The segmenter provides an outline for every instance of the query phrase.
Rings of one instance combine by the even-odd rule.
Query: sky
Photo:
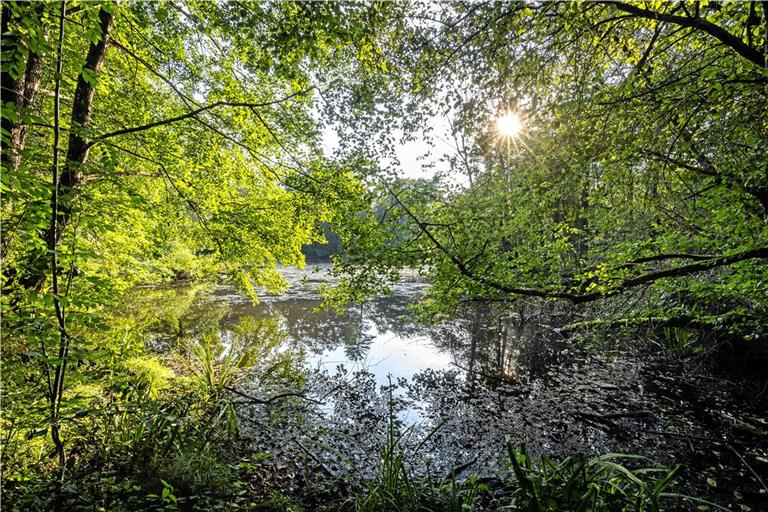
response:
[[[444,170],[447,164],[439,160],[445,156],[454,154],[458,151],[451,142],[450,125],[446,117],[438,116],[433,116],[429,122],[432,129],[432,146],[422,134],[414,134],[411,141],[397,146],[395,151],[398,162],[397,167],[399,178],[421,179],[432,179],[438,170]],[[321,145],[325,153],[329,155],[339,148],[339,137],[335,129],[331,126],[326,126],[322,133]],[[451,181],[457,183],[466,183],[466,175],[454,175]],[[391,159],[385,159],[382,163],[386,165],[394,165],[395,161]],[[397,139],[402,139],[402,132],[395,133]],[[430,156],[425,156],[428,152]]]

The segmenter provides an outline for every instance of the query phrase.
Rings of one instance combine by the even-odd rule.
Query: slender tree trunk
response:
[[[43,70],[43,60],[42,55],[29,51],[25,68],[18,78],[14,78],[8,69],[2,71],[0,78],[3,105],[11,103],[13,110],[17,115],[17,119],[2,118],[2,131],[8,134],[7,143],[3,145],[2,156],[2,165],[8,173],[15,171],[21,163],[21,152],[26,145],[27,127],[20,114],[34,106],[36,96]],[[4,52],[12,52],[20,47],[23,43],[18,37],[10,32],[13,9],[10,2],[2,2],[2,20],[3,48]],[[45,6],[43,2],[33,4],[29,2],[17,2],[16,8],[22,8],[31,10],[33,16],[39,19]]]
[[[56,318],[59,331],[59,346],[57,362],[53,384],[49,389],[51,432],[51,437],[58,453],[62,481],[63,481],[66,459],[65,448],[60,436],[60,409],[69,345],[69,340],[65,321],[64,310],[59,298],[58,273],[58,252],[55,247],[51,252],[52,289]],[[52,194],[51,232],[51,238],[56,238],[58,209],[59,155],[60,127],[60,97],[62,65],[62,51],[64,32],[64,20],[66,12],[66,2],[62,0],[60,7],[59,32],[57,46],[57,54],[55,78],[54,115],[54,130],[52,180],[54,187]]]
[[[75,195],[79,193],[83,178],[83,166],[87,163],[90,147],[83,132],[90,126],[95,88],[94,84],[88,82],[81,71],[74,96],[70,125],[70,131],[65,162],[59,177],[52,202],[58,203],[57,223],[47,230],[45,237],[48,253],[55,250],[59,243],[63,232],[71,220]],[[96,75],[103,66],[114,16],[102,8],[99,13],[101,33],[99,41],[90,45],[83,70]],[[38,253],[31,260],[19,282],[23,288],[40,290],[45,282],[50,266],[50,259],[46,257],[46,253]]]

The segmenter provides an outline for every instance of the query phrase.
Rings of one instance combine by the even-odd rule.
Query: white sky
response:
[[[458,151],[451,142],[450,125],[447,118],[434,116],[428,121],[432,129],[432,147],[421,134],[414,135],[414,140],[407,142],[396,147],[395,151],[399,164],[397,168],[399,177],[417,179],[415,178],[431,179],[439,170],[446,170],[447,163],[439,161],[445,156],[454,154]],[[333,127],[327,126],[322,133],[321,145],[326,154],[331,155],[339,146],[339,137]],[[463,175],[458,175],[454,177],[457,183],[462,183],[466,182],[467,177]],[[382,164],[394,164],[394,160],[386,159]],[[403,132],[396,132],[396,139],[400,139]]]

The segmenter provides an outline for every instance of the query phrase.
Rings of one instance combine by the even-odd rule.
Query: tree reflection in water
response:
[[[305,351],[313,365],[343,364],[355,368],[366,368],[376,374],[378,382],[384,382],[389,372],[407,378],[424,369],[457,368],[467,375],[467,380],[493,386],[502,381],[528,379],[545,375],[549,364],[560,362],[564,343],[553,331],[546,328],[541,316],[530,322],[532,312],[521,306],[514,311],[491,303],[474,303],[465,305],[454,318],[429,326],[417,322],[409,308],[418,298],[413,296],[398,296],[375,299],[342,312],[320,310],[321,299],[312,293],[270,297],[256,305],[227,286],[209,287],[170,287],[142,291],[129,309],[136,329],[143,329],[144,342],[158,350],[186,350],[198,343],[207,343],[217,358],[227,351],[239,351],[245,365],[264,356],[261,352],[289,349]]]
[[[468,380],[479,379],[488,385],[507,380],[529,379],[544,376],[551,365],[560,363],[565,352],[565,339],[543,321],[540,314],[536,311],[536,321],[531,320],[532,312],[527,310],[524,304],[513,310],[491,303],[472,303],[464,306],[455,318],[433,328],[431,336],[438,347],[451,353],[457,367],[467,372]]]

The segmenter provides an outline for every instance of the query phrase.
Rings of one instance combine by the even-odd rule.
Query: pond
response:
[[[504,449],[507,442],[526,445],[531,452],[555,456],[577,453],[636,453],[668,467],[683,463],[684,491],[731,504],[768,504],[764,483],[768,467],[766,390],[690,368],[688,363],[644,349],[642,343],[623,343],[612,349],[581,338],[567,337],[548,324],[549,316],[530,307],[511,311],[483,304],[472,305],[446,321],[428,326],[416,323],[408,307],[418,301],[428,283],[413,274],[405,277],[390,297],[377,298],[341,314],[316,310],[322,302],[316,287],[328,281],[328,266],[320,265],[301,270],[287,269],[283,272],[291,285],[285,294],[261,296],[258,305],[226,284],[193,293],[180,289],[188,309],[149,331],[147,342],[162,350],[184,339],[202,339],[214,329],[222,355],[234,350],[253,350],[252,365],[237,382],[238,412],[245,451],[275,469],[272,479],[283,489],[332,488],[372,475],[389,429],[403,435],[402,445],[416,474],[474,473],[490,477],[505,472]]]
[[[260,303],[256,304],[230,286],[221,285],[212,290],[211,299],[215,302],[224,302],[231,308],[224,324],[224,330],[244,317],[276,321],[286,336],[285,343],[295,348],[302,348],[306,352],[306,368],[331,370],[340,365],[350,370],[367,370],[374,375],[378,384],[383,385],[391,378],[409,378],[425,368],[447,369],[452,367],[452,356],[437,346],[433,330],[415,324],[407,307],[416,301],[427,283],[414,274],[394,287],[395,296],[378,298],[352,308],[349,312],[319,311],[322,301],[317,288],[330,280],[328,265],[314,265],[302,270],[291,268],[282,271],[290,285],[285,294],[260,296]]]

